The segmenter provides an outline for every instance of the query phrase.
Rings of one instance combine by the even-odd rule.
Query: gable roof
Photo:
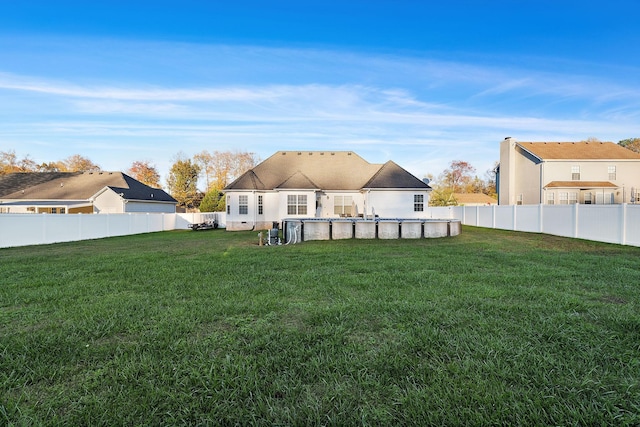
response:
[[[640,160],[640,154],[632,151],[617,144],[610,142],[516,142],[519,146],[542,160],[598,160],[602,159],[613,160]]]
[[[29,172],[27,173],[13,173],[0,176],[0,198],[16,200],[87,200],[106,187],[112,190],[128,200],[144,200],[176,203],[177,201],[163,190],[150,187],[121,172]]]
[[[244,174],[227,186],[224,190],[265,190],[288,189],[310,189],[357,191],[363,189],[392,188],[431,189],[428,185],[391,161],[384,164],[371,164],[353,152],[347,151],[326,152],[320,151],[279,151]]]
[[[392,161],[389,161],[382,165],[382,166],[375,174],[363,187],[368,189],[379,188],[430,188],[427,184],[420,180]]]

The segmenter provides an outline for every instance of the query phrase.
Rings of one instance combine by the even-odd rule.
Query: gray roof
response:
[[[314,151],[279,151],[252,169],[248,171],[226,187],[225,190],[266,190],[289,189],[310,189],[355,191],[363,189],[432,189],[428,185],[390,160],[384,164],[371,164],[353,152],[347,151],[332,152]]]
[[[28,173],[13,173],[0,176],[0,198],[6,200],[87,200],[106,187],[121,195],[125,200],[144,200],[175,203],[177,201],[163,190],[150,187],[121,172],[30,172]]]

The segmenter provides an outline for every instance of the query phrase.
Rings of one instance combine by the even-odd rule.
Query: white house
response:
[[[637,192],[640,187],[640,154],[634,152],[611,142],[519,142],[512,138],[506,138],[500,144],[500,162],[497,169],[498,203],[502,205],[527,204],[601,204],[634,203],[638,197]]]
[[[121,172],[30,172],[26,173],[12,173],[0,176],[0,213],[42,213],[59,214],[82,213],[174,213],[177,201],[162,189],[150,187]]]
[[[279,151],[241,176],[225,188],[227,211],[226,230],[269,229],[274,222],[279,222],[286,218],[326,218],[351,217],[424,218],[431,189],[427,184],[391,161],[381,164],[371,164],[353,152],[347,151],[326,152],[320,151]]]

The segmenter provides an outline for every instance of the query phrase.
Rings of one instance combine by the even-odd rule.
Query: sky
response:
[[[279,150],[353,151],[371,163],[395,162],[418,177],[437,176],[455,160],[469,161],[481,179],[499,159],[499,142],[509,136],[521,141],[578,141],[591,138],[615,142],[640,135],[640,5],[640,1],[502,0],[317,0],[223,1],[109,0],[0,0],[0,151],[14,150],[19,158],[27,156],[38,163],[57,161],[79,153],[106,170],[126,172],[134,161],[148,161],[156,166],[164,183],[174,160],[204,151],[249,151],[264,160]]]

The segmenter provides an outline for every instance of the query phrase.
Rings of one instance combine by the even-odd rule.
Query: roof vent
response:
[[[154,194],[152,192],[150,196],[152,198],[154,198]]]

